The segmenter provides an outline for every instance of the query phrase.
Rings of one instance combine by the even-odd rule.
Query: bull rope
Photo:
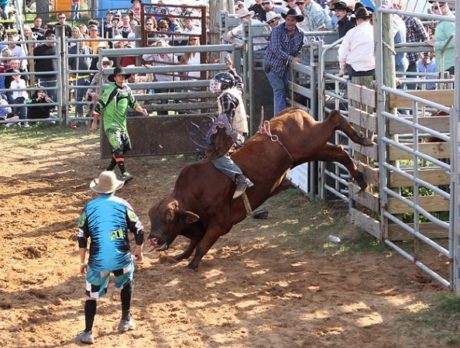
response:
[[[293,165],[295,161],[293,157],[286,147],[284,145],[280,140],[278,135],[274,134],[271,133],[270,126],[270,121],[266,120],[266,121],[261,122],[260,126],[259,124],[258,134],[266,135],[269,137],[272,142],[276,142],[282,147],[289,157]]]

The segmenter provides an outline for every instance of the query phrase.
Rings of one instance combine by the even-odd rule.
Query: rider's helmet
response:
[[[210,88],[211,92],[216,93],[218,93],[230,88],[234,87],[236,82],[234,78],[230,73],[226,72],[222,72],[215,75],[210,81]]]

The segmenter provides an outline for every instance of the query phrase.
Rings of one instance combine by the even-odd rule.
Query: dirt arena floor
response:
[[[267,202],[270,216],[267,220],[247,219],[218,241],[201,263],[198,272],[186,270],[186,261],[177,263],[171,258],[184,248],[185,239],[178,240],[167,253],[149,252],[146,247],[144,263],[136,265],[133,316],[137,324],[136,331],[120,334],[116,330],[120,316],[119,292],[110,287],[107,295],[99,303],[94,327],[95,347],[261,347],[389,347],[453,347],[459,345],[457,336],[460,320],[456,317],[444,325],[440,314],[427,315],[439,296],[449,296],[447,292],[401,257],[368,238],[347,222],[347,217],[322,203],[310,202],[295,190],[288,190]],[[0,130],[3,150],[0,177],[1,218],[0,231],[0,340],[5,347],[77,347],[73,337],[84,328],[84,280],[79,274],[78,246],[75,239],[76,221],[86,201],[94,197],[87,185],[108,163],[99,159],[97,136],[80,129],[70,130],[30,129],[18,132]],[[136,178],[118,193],[128,200],[143,220],[147,232],[150,228],[147,216],[148,207],[169,192],[180,169],[194,159],[190,157],[128,158],[127,167]],[[329,234],[340,235],[344,243],[336,245],[326,242]],[[365,247],[353,247],[355,242]]]

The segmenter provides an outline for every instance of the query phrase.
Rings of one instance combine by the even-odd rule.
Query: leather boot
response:
[[[251,187],[255,185],[245,176],[246,175],[241,174],[237,176],[235,181],[236,185],[236,188],[233,197],[233,199],[235,199],[241,196],[245,191],[248,187]]]

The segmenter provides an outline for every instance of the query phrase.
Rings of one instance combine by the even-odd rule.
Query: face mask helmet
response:
[[[214,76],[214,78],[210,80],[210,88],[211,92],[216,93],[218,93],[235,86],[235,81],[234,77],[230,74],[226,72],[222,73],[218,73],[218,74]]]

